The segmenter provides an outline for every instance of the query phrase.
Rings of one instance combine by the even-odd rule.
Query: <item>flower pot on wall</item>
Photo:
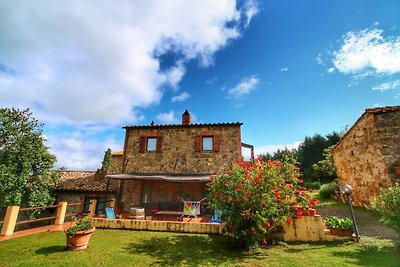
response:
[[[334,235],[343,236],[352,236],[353,232],[353,230],[348,230],[337,228],[332,228],[331,230],[330,228],[330,233]]]
[[[92,227],[92,228],[88,230],[84,230],[76,232],[75,235],[70,235],[66,234],[67,244],[68,251],[69,250],[82,250],[87,248],[91,234],[94,232],[95,228],[96,227]]]

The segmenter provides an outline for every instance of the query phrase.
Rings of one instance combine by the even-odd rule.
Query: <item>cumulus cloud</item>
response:
[[[77,130],[70,133],[66,132],[61,134],[50,134],[46,136],[47,140],[46,144],[52,149],[49,150],[57,156],[57,162],[55,166],[57,168],[62,167],[66,167],[70,170],[94,170],[101,167],[101,163],[104,155],[104,151],[109,148],[113,151],[122,151],[122,141],[118,142],[114,137],[109,137],[104,140],[95,140],[93,132],[90,132]]]
[[[278,71],[282,72],[286,72],[290,69],[287,67],[283,67],[285,68],[282,68]]]
[[[166,113],[161,113],[156,116],[156,119],[162,124],[178,124],[179,122],[179,121],[174,112],[174,111],[170,110],[172,111],[170,111]]]
[[[343,44],[339,50],[334,52],[333,64],[338,71],[347,74],[360,74],[364,73],[375,74],[388,74],[388,75],[400,72],[400,36],[390,36],[386,38],[382,35],[383,31],[377,28],[369,29],[368,28],[358,32],[349,31],[343,38]]]
[[[334,73],[335,69],[336,68],[329,68],[327,71],[329,74]]]
[[[400,80],[395,80],[397,81],[390,82],[386,82],[376,86],[371,89],[373,90],[378,90],[382,92],[389,90],[395,89],[400,87]]]
[[[297,149],[302,142],[300,141],[296,141],[296,142],[288,144],[279,144],[267,145],[256,147],[254,148],[255,152],[255,156],[268,153],[272,154],[278,150],[279,149],[284,149],[286,148],[290,150],[293,149]],[[251,153],[249,149],[242,149],[242,153],[244,158],[247,159],[249,159],[251,155]]]
[[[136,122],[141,118],[137,110],[160,102],[165,87],[177,88],[186,70],[184,65],[190,60],[198,60],[202,65],[206,66],[212,63],[214,53],[239,36],[244,24],[248,24],[258,9],[256,3],[237,5],[234,0],[216,1],[169,1],[162,4],[158,1],[81,1],[54,2],[40,1],[16,2],[0,1],[0,106],[31,107],[43,122],[79,125],[100,123],[111,124],[119,124],[125,121]],[[169,53],[178,54],[178,59],[165,68],[161,67],[161,57]]]
[[[186,92],[183,92],[180,94],[172,97],[171,101],[172,103],[176,102],[180,102],[184,101],[189,98],[190,98],[190,94]]]
[[[239,84],[238,84],[234,87],[228,90],[228,96],[234,98],[238,98],[251,92],[256,89],[257,85],[258,85],[260,80],[254,75],[252,76],[246,77],[241,80]]]

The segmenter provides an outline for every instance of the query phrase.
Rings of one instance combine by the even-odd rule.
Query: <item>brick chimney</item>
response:
[[[188,110],[185,110],[185,111],[182,116],[182,125],[191,125],[192,123],[192,121],[190,113],[189,114]]]

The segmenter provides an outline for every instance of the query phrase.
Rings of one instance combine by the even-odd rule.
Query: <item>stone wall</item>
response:
[[[123,155],[121,154],[119,155],[112,155],[112,157],[110,169],[108,172],[109,173],[122,173],[122,169]]]
[[[385,158],[382,154],[381,134],[375,126],[375,114],[366,112],[359,119],[335,148],[333,151],[333,155],[340,184],[349,183],[353,188],[352,199],[354,204],[360,206],[368,205],[372,199],[379,196],[380,188],[391,186],[391,180],[387,170]]]
[[[400,177],[398,177],[392,167],[393,162],[400,159],[400,111],[394,111],[390,112],[375,114],[375,123],[377,130],[382,146],[382,153],[384,157],[392,183],[400,181]]]
[[[223,165],[234,160],[241,158],[241,147],[240,124],[224,125],[196,125],[168,127],[157,127],[159,126],[141,128],[139,127],[127,128],[125,143],[125,163],[126,167],[124,173],[140,172],[153,173],[209,173]],[[195,145],[197,136],[203,133],[214,134],[218,136],[219,152],[196,152]],[[141,136],[162,136],[162,142],[161,152],[150,152],[140,153],[139,149]]]

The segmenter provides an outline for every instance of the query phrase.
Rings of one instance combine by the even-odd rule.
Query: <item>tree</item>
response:
[[[54,202],[52,191],[58,181],[58,177],[57,173],[50,171],[56,160],[55,156],[48,152],[48,148],[44,144],[45,139],[43,135],[42,125],[32,115],[29,109],[24,110],[1,108],[0,111],[0,218],[4,216],[5,208],[9,205],[18,205],[26,207],[44,206]]]
[[[332,152],[334,145],[333,145],[325,149],[324,150],[323,155],[324,157],[325,158],[312,165],[312,169],[314,174],[323,182],[329,182],[334,180],[337,178],[336,169],[334,165],[334,162]]]
[[[112,156],[112,152],[110,148],[107,149],[109,150],[105,151],[104,157],[102,163],[102,168],[104,171],[108,171],[110,169],[111,165]]]
[[[264,161],[269,160],[275,161],[290,160],[294,163],[297,163],[298,159],[298,154],[296,149],[289,150],[289,149],[285,147],[284,149],[279,149],[272,154],[268,152],[265,154],[261,154],[259,155]]]

